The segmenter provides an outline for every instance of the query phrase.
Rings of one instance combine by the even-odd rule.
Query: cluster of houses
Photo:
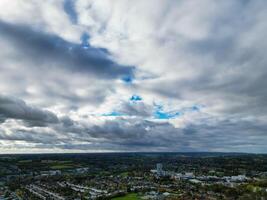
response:
[[[251,179],[245,176],[246,175],[228,176],[219,177],[217,176],[195,176],[194,173],[190,172],[178,173],[171,171],[167,171],[163,170],[163,167],[161,163],[159,163],[156,165],[156,169],[152,169],[151,172],[158,178],[163,177],[167,177],[167,176],[177,180],[188,180],[193,183],[201,183],[205,181],[210,181],[217,182],[219,181],[227,183],[238,182],[242,182],[250,180]]]
[[[42,187],[32,184],[27,186],[26,187],[27,190],[35,195],[41,199],[45,200],[49,199],[56,200],[65,200],[65,198],[56,193],[50,191]]]

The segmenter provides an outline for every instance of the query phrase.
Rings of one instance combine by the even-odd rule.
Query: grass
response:
[[[121,176],[126,177],[128,176],[128,172],[124,172],[120,174]]]
[[[31,160],[20,160],[19,163],[31,163],[33,161]]]
[[[111,198],[113,199],[111,200],[140,200],[140,199],[137,193],[131,193],[126,195],[122,197]]]
[[[79,166],[77,166],[70,161],[58,161],[56,162],[51,164],[50,169],[57,170],[67,169],[71,169],[77,167]]]
[[[54,165],[50,167],[51,169],[55,170],[66,169],[70,169],[74,167],[73,165],[69,165],[65,164],[66,165],[62,164],[63,165],[58,164],[60,165]]]

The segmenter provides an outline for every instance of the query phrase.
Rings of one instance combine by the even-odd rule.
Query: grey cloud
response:
[[[133,72],[134,68],[132,67],[120,65],[111,60],[111,55],[105,49],[97,48],[87,45],[85,49],[80,45],[68,42],[57,36],[31,29],[30,27],[10,24],[0,21],[0,36],[4,39],[8,40],[17,50],[17,59],[26,60],[32,63],[37,67],[43,66],[53,68],[53,66],[60,67],[78,73],[83,73],[94,74],[100,77],[111,78],[117,78],[125,76],[133,76]]]
[[[103,125],[99,126],[95,125],[88,128],[88,135],[93,138],[104,139],[104,142],[112,145],[115,150],[117,148],[123,150],[133,150],[138,151],[141,149],[145,149],[149,150],[161,148],[169,149],[173,146],[184,146],[185,142],[181,137],[183,134],[181,130],[176,128],[171,124],[167,122],[156,122],[145,120],[139,118],[127,120],[122,118],[115,121],[106,121]]]
[[[148,90],[152,90],[159,94],[172,99],[192,100],[204,102],[208,106],[213,106],[216,102],[222,104],[223,109],[219,111],[222,115],[227,114],[256,115],[254,116],[266,115],[267,89],[266,90],[267,80],[265,77],[267,76],[267,61],[264,50],[267,46],[264,38],[267,32],[267,27],[262,27],[261,33],[254,32],[248,35],[248,30],[253,31],[249,28],[257,25],[256,17],[248,23],[240,15],[234,17],[239,18],[232,22],[230,17],[225,24],[218,22],[214,24],[214,30],[209,37],[201,40],[193,41],[187,41],[182,49],[185,53],[184,57],[186,61],[193,65],[192,76],[188,78],[172,80],[160,80],[148,87]],[[252,12],[250,7],[241,8],[246,13],[245,18],[249,17],[254,14],[247,14]],[[256,38],[253,43],[247,42],[252,38]],[[230,30],[230,34],[225,32]],[[238,27],[235,23],[239,23]]]
[[[118,112],[124,115],[134,116],[143,117],[151,117],[153,113],[153,107],[147,104],[142,101],[128,102],[130,101],[125,101],[121,103],[116,110]]]
[[[4,121],[7,119],[15,119],[22,120],[27,123],[29,123],[32,125],[43,125],[46,123],[58,123],[59,121],[58,117],[53,113],[49,111],[33,107],[28,105],[23,101],[19,99],[6,96],[0,95],[0,118]]]
[[[266,152],[267,75],[266,42],[267,27],[265,22],[267,7],[265,1],[224,1],[220,2],[206,1],[194,3],[186,1],[160,1],[150,14],[150,1],[122,5],[124,1],[118,1],[119,7],[115,2],[109,14],[96,3],[83,11],[73,10],[72,0],[65,0],[65,10],[76,27],[86,27],[91,34],[93,43],[109,50],[89,46],[83,49],[81,45],[68,42],[55,35],[48,34],[37,29],[0,22],[0,37],[5,47],[1,53],[1,85],[0,89],[26,101],[33,98],[36,105],[46,108],[59,107],[62,118],[51,112],[30,106],[23,101],[10,97],[0,96],[0,140],[18,141],[33,144],[35,148],[54,148],[72,150],[155,151],[237,151]],[[185,114],[174,119],[149,121],[153,108],[146,103],[147,98],[151,101],[158,100],[170,105],[188,103],[204,105],[203,111]],[[120,97],[106,103],[111,109],[124,115],[111,120],[102,116],[97,119],[87,118],[87,110],[99,112],[97,105],[109,100],[108,95],[124,95],[128,89],[132,93],[144,93],[144,101],[135,103],[123,102],[118,105]],[[112,51],[116,57],[131,64],[136,64],[140,73],[133,83],[122,87],[115,80],[124,76],[133,76],[135,68],[116,64],[108,50]],[[92,17],[93,25],[81,24],[87,17]],[[135,9],[140,11],[143,24],[137,21]],[[141,71],[154,75],[143,78]],[[129,12],[118,10],[129,6]],[[184,117],[177,124],[173,125],[180,117]],[[75,116],[76,121],[70,118],[68,114]],[[125,22],[121,24],[120,18],[125,18]],[[12,126],[13,120],[20,123]],[[116,15],[112,14],[114,6]]]
[[[208,118],[200,119],[198,123],[190,124],[183,128],[177,128],[168,122],[161,122],[144,120],[140,118],[129,119],[119,118],[116,120],[109,120],[101,125],[96,125],[89,122],[85,124],[81,124],[81,122],[73,122],[68,119],[61,121],[66,121],[66,126],[59,125],[50,126],[50,130],[42,131],[42,126],[37,132],[34,128],[26,130],[21,129],[13,130],[13,134],[0,134],[1,140],[20,140],[34,144],[36,148],[56,148],[68,150],[74,149],[77,150],[99,150],[128,151],[219,151],[223,149],[226,151],[247,151],[256,152],[260,150],[263,151],[264,145],[267,141],[265,138],[266,123],[263,121],[248,119],[225,118],[225,119]],[[205,123],[200,121],[205,120]],[[249,146],[250,150],[247,149]]]
[[[64,116],[60,118],[60,120],[63,124],[65,127],[69,127],[74,125],[75,122],[73,120],[66,116]]]
[[[148,131],[145,128],[149,126],[146,121],[142,122],[143,121],[139,122],[135,120],[128,120],[118,119],[115,121],[106,121],[103,125],[99,126],[95,125],[89,128],[88,131],[89,135],[93,137],[99,138],[114,139],[126,139],[133,138],[131,139],[138,138],[143,138]]]
[[[15,132],[11,134],[8,134],[3,131],[2,132],[0,128],[0,140],[11,141],[23,141],[29,143],[40,143],[45,144],[49,143],[50,144],[54,144],[62,142],[64,142],[64,140],[59,140],[59,139],[55,134],[49,133],[40,133],[36,131],[32,130],[24,130],[22,129],[14,130]],[[66,140],[65,142],[67,142]]]
[[[74,121],[66,116],[59,118],[54,114],[50,112],[29,106],[21,100],[4,96],[2,95],[0,99],[0,112],[3,119],[18,119],[29,125],[27,129],[22,128],[13,128],[9,130],[13,133],[6,134],[4,129],[0,129],[0,140],[22,141],[35,144],[36,148],[44,148],[51,147],[63,149],[71,149],[84,150],[97,149],[125,151],[151,151],[197,151],[201,150],[210,151],[219,150],[226,147],[231,151],[246,150],[248,145],[256,149],[266,141],[261,138],[265,136],[267,127],[264,120],[229,118],[218,119],[214,118],[209,118],[199,119],[199,123],[190,124],[183,128],[176,128],[168,122],[152,121],[144,120],[142,117],[138,118],[127,118],[119,117],[115,120],[107,120],[101,125],[96,125],[92,123],[82,123],[78,121]],[[44,124],[36,130],[36,125]],[[32,123],[30,127],[28,121]]]
[[[96,105],[102,103],[105,99],[107,95],[114,87],[112,83],[124,75],[131,76],[134,68],[120,65],[112,61],[108,52],[103,49],[94,48],[90,46],[86,50],[82,48],[80,44],[73,44],[66,41],[57,36],[45,33],[38,30],[34,30],[29,27],[25,26],[10,24],[0,21],[0,38],[2,46],[2,50],[0,54],[1,59],[0,68],[0,85],[1,83],[0,93],[11,95],[27,100],[38,102],[41,107],[46,107],[55,106],[55,104],[61,104],[67,112],[74,107],[78,108],[88,103]],[[81,94],[76,91],[82,90]]]

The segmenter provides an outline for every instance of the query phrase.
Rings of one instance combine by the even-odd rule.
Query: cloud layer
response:
[[[209,0],[193,2],[184,0],[174,1],[153,0],[128,2],[123,0],[114,1],[102,0],[97,1],[81,0],[38,1],[2,0],[0,6],[0,152],[48,152],[125,151],[233,151],[266,152],[267,132],[267,88],[267,60],[265,54],[267,47],[265,36],[267,32],[266,18],[267,4],[264,0],[248,1],[237,0],[216,2]]]

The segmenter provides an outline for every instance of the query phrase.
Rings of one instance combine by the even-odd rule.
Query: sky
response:
[[[206,0],[192,1],[182,0],[62,0],[0,0],[0,153],[53,153],[76,152],[129,152],[133,151],[158,152],[162,151],[195,152],[238,152],[267,153],[267,39],[267,2],[263,0],[226,0],[222,1]]]

